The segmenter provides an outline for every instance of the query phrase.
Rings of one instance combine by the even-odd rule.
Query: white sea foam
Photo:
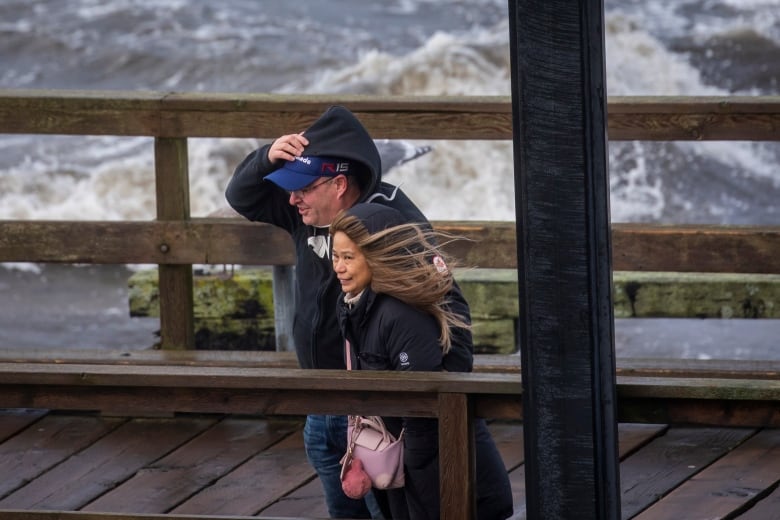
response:
[[[682,56],[669,51],[662,42],[642,28],[641,21],[631,16],[617,14],[608,18],[605,29],[605,58],[608,95],[722,95],[726,93],[721,89],[703,84],[699,72]]]
[[[152,140],[147,138],[81,137],[63,138],[4,136],[0,140],[0,219],[152,219],[156,215]],[[290,44],[285,74],[301,70],[297,80],[275,90],[293,92],[392,95],[509,95],[511,79],[506,18],[495,24],[434,31],[407,50],[371,44],[384,36],[370,33],[369,26],[350,27],[357,57],[349,61],[349,44],[341,55],[320,57]],[[606,5],[606,70],[608,95],[718,95],[729,91],[706,82],[686,54],[673,49],[663,35],[706,35],[760,22],[764,34],[776,33],[778,15],[771,16],[771,1],[750,0],[750,8],[740,0],[720,0],[720,4],[739,10],[741,17],[715,18],[701,10],[689,17],[679,3],[661,0]],[[261,12],[217,8],[213,17],[192,31],[184,20],[173,24],[187,3],[168,2],[137,31],[119,34],[134,56],[114,56],[113,74],[137,74],[140,65],[152,63],[146,82],[160,81],[156,88],[207,89],[224,84],[224,71],[230,68],[242,77],[269,60],[253,46],[257,40],[285,48],[284,38],[297,38],[289,26],[269,24]],[[661,148],[642,143],[611,142],[610,153],[613,221],[673,219],[672,206],[699,210],[689,193],[675,194],[673,205],[669,194],[676,179],[696,173],[695,157],[707,162],[711,170],[697,173],[701,184],[713,170],[732,168],[743,182],[763,181],[760,190],[780,184],[777,143],[675,143]],[[511,143],[493,141],[427,141],[414,144],[433,145],[433,152],[390,171],[386,179],[399,184],[432,219],[514,219],[513,166]],[[192,215],[200,217],[225,206],[224,189],[235,166],[258,142],[250,139],[190,139],[189,144]],[[96,54],[97,29],[105,20],[112,28],[120,16],[148,17],[152,4],[141,2],[105,6],[83,0],[77,15],[88,27],[83,34],[52,35],[52,44]],[[384,17],[425,16],[437,3],[409,0],[389,6],[360,6]],[[171,45],[162,35],[191,42],[193,61],[167,65],[156,52]],[[5,24],[11,33],[30,26],[43,12]],[[410,35],[388,28],[386,38],[395,38],[401,48]],[[333,44],[329,26],[312,41]],[[500,2],[484,1],[479,16],[496,9]],[[107,54],[96,61],[82,60],[83,65],[103,67]],[[451,7],[468,13],[468,4],[455,1]],[[748,195],[733,202],[740,207],[750,204]],[[728,208],[716,210],[707,212],[729,218]],[[710,202],[716,207],[728,199],[728,193]],[[229,59],[231,47],[238,57],[233,64]],[[18,77],[9,84],[28,85]],[[273,85],[273,73],[262,78]],[[26,69],[8,67],[18,75]],[[242,18],[250,22],[247,28],[239,23]],[[305,15],[299,22],[310,28]]]

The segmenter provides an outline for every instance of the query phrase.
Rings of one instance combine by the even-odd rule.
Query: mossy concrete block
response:
[[[272,320],[262,319],[238,319],[226,318],[220,319],[196,318],[195,344],[197,349],[202,350],[257,350],[272,351],[276,350],[275,326]]]
[[[234,272],[230,275],[214,274],[194,276],[193,282],[194,316],[200,319],[241,319],[266,320],[273,326],[274,315],[272,271],[264,269],[247,269]],[[129,280],[129,306],[131,316],[144,317],[159,317],[158,275],[156,269],[136,272]]]
[[[780,318],[780,275],[625,272],[613,272],[615,317],[620,318],[643,317],[762,318]],[[230,275],[198,275],[194,277],[194,310],[197,348],[212,349],[273,350],[275,346],[272,269],[239,269]],[[455,277],[471,307],[475,348],[480,353],[511,353],[516,351],[516,326],[519,310],[517,272],[512,269],[474,269],[456,271]],[[157,269],[136,272],[129,281],[130,315],[135,316],[159,316]]]
[[[158,279],[158,273],[157,269],[150,269],[136,272],[128,279],[128,292],[129,312],[131,317],[159,317],[159,302]]]
[[[515,353],[517,349],[516,328],[516,320],[512,319],[488,320],[479,320],[473,320],[472,327],[472,334],[474,342],[474,349],[476,353],[483,354],[510,354]]]
[[[473,320],[489,320],[516,319],[519,314],[517,271],[513,269],[471,269],[455,271],[454,276],[464,295],[469,304]]]
[[[626,272],[615,272],[613,277],[615,317],[622,318],[638,317],[721,318],[780,318],[780,275],[716,273]]]
[[[271,269],[243,269],[227,275],[221,274],[198,275],[193,278],[193,291],[195,327],[195,349],[214,350],[275,350],[275,329],[272,273]],[[159,317],[158,269],[135,272],[128,282],[130,315],[138,317]]]

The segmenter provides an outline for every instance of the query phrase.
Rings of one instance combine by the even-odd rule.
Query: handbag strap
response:
[[[387,429],[381,416],[371,416],[349,415],[348,420],[352,422],[351,438],[349,440],[348,453],[351,453],[355,439],[360,430],[365,426],[369,426],[382,433],[384,440],[395,440],[396,438]],[[347,370],[352,370],[351,357],[351,345],[348,339],[344,338],[346,365]],[[403,435],[403,429],[397,438],[400,439]]]
[[[345,338],[345,352],[346,366],[347,370],[352,370],[351,361],[351,345],[348,339]]]

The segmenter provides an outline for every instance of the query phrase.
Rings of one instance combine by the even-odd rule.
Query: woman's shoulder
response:
[[[401,314],[417,314],[421,313],[417,309],[395,297],[385,293],[375,293],[374,300],[375,298],[374,305],[378,308],[380,308],[384,311],[392,311]]]
[[[386,323],[388,322],[399,323],[402,325],[410,325],[419,326],[420,323],[428,322],[435,323],[435,320],[433,316],[393,296],[382,293],[375,296],[374,307],[374,311],[382,316],[382,321]]]

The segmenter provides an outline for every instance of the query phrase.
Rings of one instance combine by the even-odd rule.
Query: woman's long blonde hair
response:
[[[431,315],[438,321],[441,333],[439,339],[444,353],[449,351],[451,344],[451,327],[470,328],[469,323],[450,309],[447,296],[453,285],[454,281],[450,265],[450,261],[436,244],[436,239],[453,240],[457,238],[446,234],[423,228],[416,224],[408,223],[389,227],[371,234],[361,220],[347,211],[340,212],[330,226],[331,236],[340,231],[346,234],[356,245],[364,256],[372,274],[370,286],[375,293],[390,295],[415,308]]]

